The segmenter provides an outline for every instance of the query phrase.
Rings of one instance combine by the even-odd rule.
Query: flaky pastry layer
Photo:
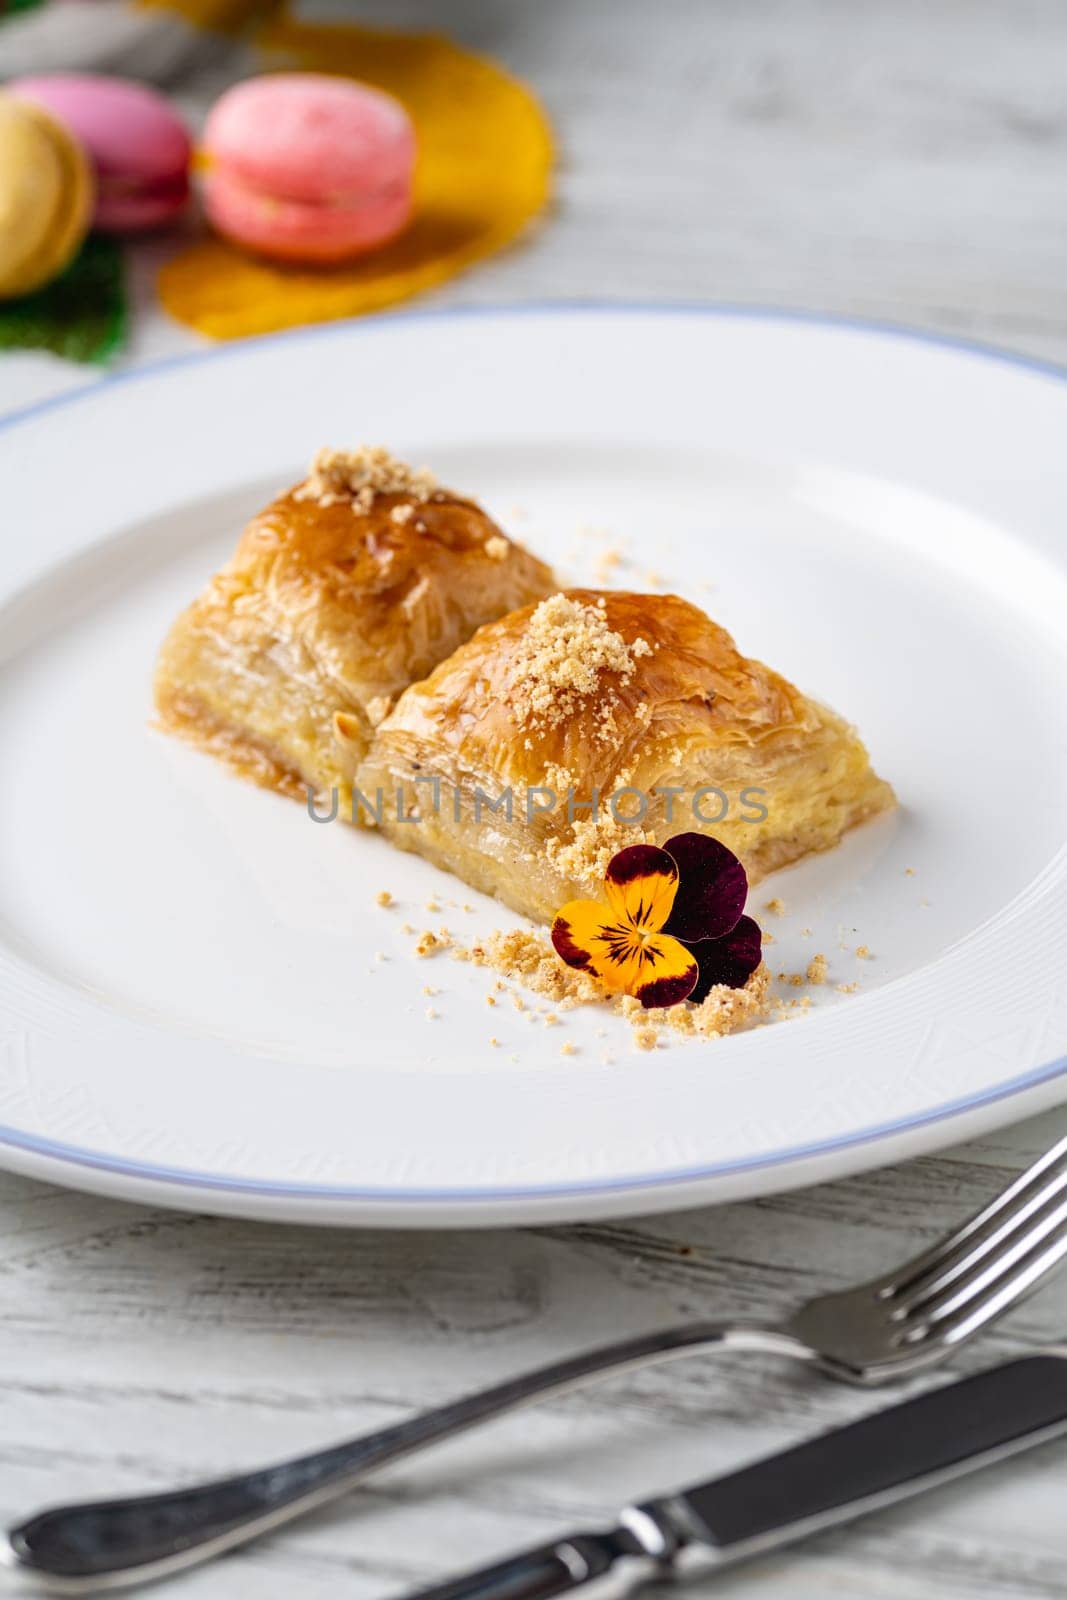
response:
[[[530,633],[544,623],[545,610],[530,605],[484,626],[422,681],[410,685],[378,730],[356,774],[356,788],[389,837],[538,920],[548,921],[565,900],[599,893],[606,864],[617,849],[643,840],[660,843],[689,827],[715,835],[739,855],[753,880],[815,851],[832,848],[847,829],[896,804],[891,787],[876,775],[856,730],[763,664],[741,655],[730,636],[696,607],[676,596],[572,589],[565,598],[596,621],[587,631],[587,653],[607,661],[590,691],[578,692],[591,678],[544,653],[544,680],[555,693],[531,694]],[[585,641],[579,628],[573,646],[579,663]],[[556,797],[551,810],[538,790]],[[510,791],[511,818],[503,808]]]
[[[162,725],[225,760],[246,778],[293,795],[339,789],[346,801],[355,768],[397,693],[427,673],[485,622],[553,591],[551,569],[506,537],[478,504],[445,491],[367,493],[367,507],[345,495],[316,497],[300,484],[276,500],[247,526],[233,557],[175,623],[161,650],[155,681],[156,705]]]

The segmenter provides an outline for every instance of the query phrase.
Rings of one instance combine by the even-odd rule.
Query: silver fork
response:
[[[51,1592],[86,1595],[122,1588],[192,1567],[340,1497],[371,1471],[501,1414],[602,1377],[680,1356],[722,1349],[788,1356],[808,1363],[832,1378],[856,1385],[880,1385],[935,1365],[1038,1287],[1067,1254],[1067,1137],[962,1227],[910,1262],[865,1285],[813,1298],[777,1323],[723,1320],[693,1323],[614,1343],[524,1374],[374,1433],[278,1465],[170,1492],[57,1507],[8,1529],[1,1554],[7,1565]]]

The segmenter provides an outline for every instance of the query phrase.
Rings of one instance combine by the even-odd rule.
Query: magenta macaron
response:
[[[107,232],[135,232],[161,225],[178,216],[188,201],[191,142],[182,120],[162,94],[140,83],[94,74],[55,73],[18,79],[8,86],[15,95],[35,101],[65,125],[88,152],[97,176],[97,196],[93,225]]]
[[[390,240],[411,220],[416,146],[413,124],[403,107],[388,94],[349,79],[314,73],[279,73],[246,80],[224,93],[209,115],[202,140],[206,162],[204,200],[209,219],[220,233],[250,250],[285,262],[331,264],[350,260]]]

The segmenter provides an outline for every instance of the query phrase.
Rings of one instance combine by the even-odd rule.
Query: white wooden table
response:
[[[408,25],[433,20],[505,59],[542,89],[562,139],[557,215],[533,239],[442,291],[440,304],[583,296],[751,301],[904,321],[1067,361],[1067,13],[1059,0],[927,0],[923,6],[841,0],[541,0],[380,0],[366,15]],[[642,1223],[446,1236],[303,1231],[144,1211],[0,1176],[0,1516],[10,1517],[61,1497],[157,1487],[313,1447],[593,1341],[712,1311],[768,1314],[820,1286],[843,1285],[905,1256],[982,1200],[1067,1127],[1057,1112],[962,1150],[796,1195]],[[610,1512],[625,1500],[749,1458],[880,1403],[775,1364],[703,1359],[627,1378],[543,1407],[389,1472],[342,1505],[172,1587],[184,1599],[385,1597]],[[1067,1447],[1061,1446],[719,1581],[721,1596],[906,1600],[1051,1600],[1067,1592]],[[1067,1277],[957,1363],[966,1367],[1067,1333]],[[9,408],[89,378],[38,356],[0,358],[0,407]],[[194,342],[144,307],[131,360],[145,360]]]

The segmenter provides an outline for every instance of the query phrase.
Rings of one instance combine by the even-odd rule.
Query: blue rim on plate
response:
[[[931,1111],[879,1124],[838,1137],[666,1173],[567,1183],[472,1190],[367,1188],[259,1180],[123,1160],[0,1125],[0,1146],[114,1176],[221,1193],[329,1202],[408,1204],[479,1204],[666,1189],[832,1155],[940,1123],[995,1105],[1067,1074],[1066,1055],[986,1091],[947,1102]],[[0,433],[56,409],[83,403],[105,389],[152,378],[171,370],[223,360],[254,347],[326,337],[341,327],[375,328],[396,321],[441,320],[485,316],[622,314],[703,316],[712,318],[795,323],[854,331],[962,353],[1067,383],[1067,368],[963,337],[923,331],[895,323],[794,309],[725,303],[677,302],[661,303],[560,300],[391,312],[254,337],[211,349],[178,355],[89,383],[70,393],[50,397],[0,419]]]

